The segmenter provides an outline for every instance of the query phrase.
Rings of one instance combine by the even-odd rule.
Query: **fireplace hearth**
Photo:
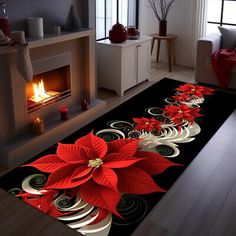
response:
[[[0,104],[1,108],[0,127],[1,131],[0,136],[0,164],[9,167],[14,167],[28,160],[45,149],[64,138],[83,126],[95,119],[106,104],[96,98],[95,59],[95,31],[89,29],[82,31],[62,34],[58,36],[50,36],[43,39],[29,42],[30,53],[34,74],[32,82],[26,82],[21,76],[17,70],[16,61],[16,51],[9,46],[5,46],[0,49]],[[44,121],[44,132],[37,136],[32,130],[32,122],[38,117]],[[62,121],[60,115],[60,109],[65,106],[68,110],[69,115],[67,120]],[[85,111],[81,109],[81,102],[86,99],[89,103],[89,109]]]

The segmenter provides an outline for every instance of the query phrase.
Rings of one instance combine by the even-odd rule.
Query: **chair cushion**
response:
[[[227,27],[218,26],[220,32],[222,37],[221,48],[230,48],[232,49],[236,47],[236,27],[229,27],[225,28]]]

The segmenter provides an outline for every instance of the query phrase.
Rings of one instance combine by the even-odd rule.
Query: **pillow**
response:
[[[226,28],[227,27],[218,26],[218,28],[221,34],[222,38],[221,44],[221,48],[228,48],[232,49],[236,47],[236,27]]]

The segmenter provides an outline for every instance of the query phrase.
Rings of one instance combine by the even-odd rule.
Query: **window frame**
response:
[[[225,23],[223,22],[224,10],[224,5],[225,1],[236,1],[236,0],[221,0],[222,4],[221,2],[221,10],[220,17],[220,21],[216,22],[218,21],[208,21],[207,19],[207,24],[214,24],[222,26],[224,25],[231,26],[236,26],[236,23]]]
[[[105,36],[101,38],[96,38],[96,41],[105,40],[103,39],[108,39],[109,37],[109,35],[107,35],[107,16],[106,18],[107,11],[106,6],[107,8],[107,1],[111,1],[109,0],[104,0],[104,26]],[[135,25],[134,25],[137,29],[139,25],[139,0],[134,0],[136,1],[135,14]],[[119,22],[119,1],[121,0],[116,0],[116,22]],[[97,16],[96,19],[97,21]]]

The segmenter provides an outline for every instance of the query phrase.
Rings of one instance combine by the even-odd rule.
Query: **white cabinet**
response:
[[[124,43],[118,44],[111,43],[108,39],[106,40],[99,41],[96,43],[97,61],[97,67],[98,87],[110,89],[115,91],[119,96],[123,96],[124,91],[134,86],[143,81],[148,80],[150,75],[151,57],[151,37],[141,37],[137,40],[128,40]]]

